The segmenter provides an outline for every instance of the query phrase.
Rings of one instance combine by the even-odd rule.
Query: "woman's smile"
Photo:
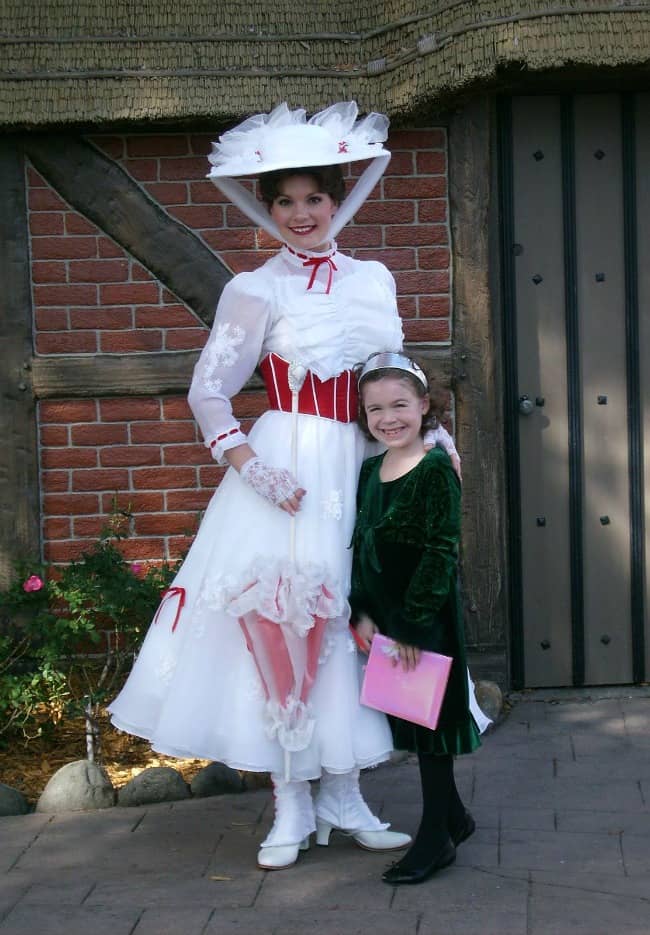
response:
[[[332,218],[336,211],[337,205],[330,195],[320,191],[315,179],[309,175],[288,177],[280,186],[280,192],[271,205],[270,213],[285,241],[291,246],[310,250],[316,252],[323,252],[329,248],[328,234]]]

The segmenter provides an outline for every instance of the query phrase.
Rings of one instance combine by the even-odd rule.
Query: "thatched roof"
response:
[[[650,4],[628,0],[605,3],[594,0],[569,0],[424,2],[420,0],[335,0],[256,0],[197,0],[145,2],[115,2],[104,0],[0,0],[0,126],[37,128],[55,124],[115,124],[124,121],[224,120],[263,110],[284,99],[313,111],[337,99],[355,97],[363,109],[380,109],[396,116],[487,80],[509,64],[531,72],[573,66],[641,65],[650,62]]]

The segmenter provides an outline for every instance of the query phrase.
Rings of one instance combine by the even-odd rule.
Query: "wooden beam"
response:
[[[474,100],[451,118],[449,133],[450,214],[452,227],[454,274],[454,386],[456,395],[458,444],[463,461],[463,503],[462,561],[468,643],[476,647],[502,647],[505,662],[506,617],[505,580],[504,489],[503,430],[498,378],[500,335],[490,288],[490,269],[496,255],[492,256],[490,230],[492,213],[491,136],[492,114],[488,96]]]
[[[0,138],[0,288],[0,456],[0,587],[5,586],[12,576],[15,560],[39,557],[39,497],[35,410],[29,368],[32,351],[32,315],[25,183],[24,178],[24,157],[21,139],[6,135]]]
[[[139,261],[162,283],[198,314],[206,324],[211,324],[222,289],[233,274],[196,234],[165,212],[120,166],[82,138],[61,134],[29,135],[25,140],[26,151],[35,168],[50,182],[59,194]]]

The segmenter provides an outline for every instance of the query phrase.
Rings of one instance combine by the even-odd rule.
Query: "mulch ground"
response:
[[[40,736],[32,739],[16,736],[0,747],[0,782],[20,790],[32,806],[35,803],[50,777],[66,763],[86,758],[85,729],[83,719],[69,720],[47,730]],[[122,786],[145,768],[157,766],[170,766],[178,770],[188,783],[199,770],[207,765],[209,761],[197,759],[178,759],[154,753],[147,741],[119,732],[110,723],[105,713],[101,719],[102,765],[106,770],[115,788]]]

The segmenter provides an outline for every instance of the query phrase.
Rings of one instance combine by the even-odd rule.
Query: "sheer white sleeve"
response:
[[[267,298],[259,288],[264,286],[254,274],[244,273],[237,276],[226,285],[220,298],[210,336],[196,364],[188,396],[188,402],[200,427],[206,447],[210,448],[213,458],[224,464],[224,452],[246,442],[246,435],[241,432],[240,423],[234,418],[230,398],[240,391],[252,374],[259,360],[269,320],[269,306]]]

